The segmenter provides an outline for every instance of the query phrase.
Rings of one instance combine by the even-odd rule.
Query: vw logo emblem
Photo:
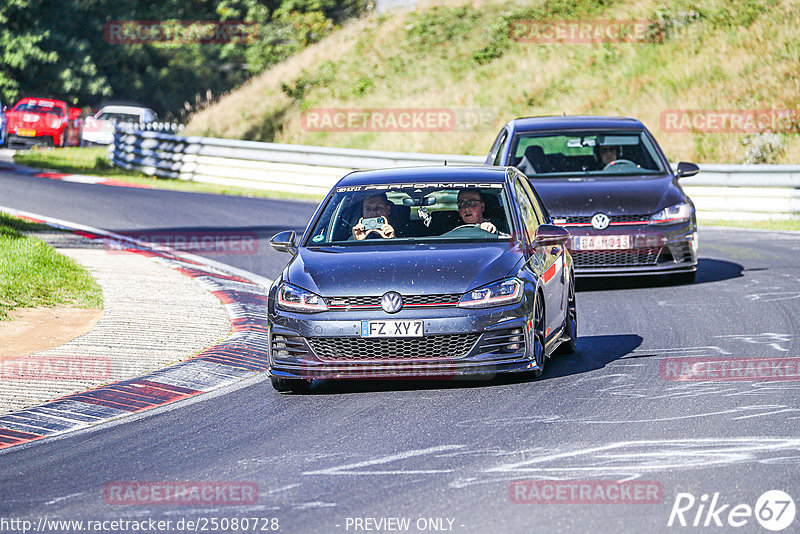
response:
[[[609,226],[610,218],[606,214],[602,213],[597,213],[591,218],[591,223],[594,228],[598,230],[603,230]]]
[[[401,295],[395,292],[386,292],[381,298],[381,306],[384,311],[388,313],[395,313],[401,310],[403,306],[403,301]]]

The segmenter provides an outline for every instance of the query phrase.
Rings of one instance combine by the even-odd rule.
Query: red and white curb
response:
[[[109,179],[96,176],[60,173],[56,171],[40,171],[31,176],[38,178],[45,178],[55,180],[77,183],[106,185],[113,186],[131,187],[152,189],[153,187],[145,184],[141,184],[119,180]]]
[[[106,385],[81,393],[72,394],[39,406],[0,416],[0,449],[7,448],[85,428],[109,420],[155,408],[217,389],[265,371],[268,364],[268,341],[266,315],[269,279],[195,255],[176,252],[161,245],[135,239],[96,228],[1,206],[0,211],[69,231],[89,239],[113,239],[118,250],[120,243],[130,243],[128,251],[156,258],[168,266],[194,279],[224,303],[231,320],[233,333],[220,343],[187,360],[143,376]]]

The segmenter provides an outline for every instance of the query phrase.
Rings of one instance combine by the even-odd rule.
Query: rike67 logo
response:
[[[711,496],[704,494],[698,499],[691,493],[677,493],[668,521],[667,526],[718,527],[727,526],[737,528],[747,525],[753,517],[764,528],[771,531],[782,531],[791,525],[794,521],[796,509],[793,499],[786,493],[780,490],[771,490],[764,493],[757,499],[754,507],[744,503],[734,505],[724,502],[718,491]]]

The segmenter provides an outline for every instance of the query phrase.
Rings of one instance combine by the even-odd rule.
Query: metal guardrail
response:
[[[408,166],[435,165],[444,163],[481,165],[485,156],[478,156],[393,152],[270,143],[190,136],[178,136],[162,132],[117,129],[109,152],[114,165],[161,177],[288,192],[322,195],[341,177],[352,170]],[[682,179],[681,184],[695,203],[700,217],[726,219],[786,218],[800,215],[800,165],[760,165],[704,164],[698,176]]]
[[[139,131],[151,131],[176,134],[184,130],[185,125],[172,122],[164,122],[156,121],[158,122],[140,123],[132,125]]]
[[[163,177],[300,193],[325,194],[338,179],[351,170],[407,166],[434,165],[445,163],[458,164],[481,164],[484,158],[475,156],[424,154],[348,149],[271,143],[200,137],[182,137],[162,133],[127,130],[116,131],[110,153],[113,163],[121,167],[140,170],[147,174]]]

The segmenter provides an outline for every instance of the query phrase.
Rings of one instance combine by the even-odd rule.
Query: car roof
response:
[[[579,115],[573,116],[544,116],[517,118],[512,120],[508,123],[515,132],[534,131],[580,129],[644,129],[644,125],[638,120],[632,117],[622,117]]]
[[[498,167],[463,165],[439,165],[435,166],[405,167],[385,169],[354,171],[343,177],[336,185],[337,187],[361,185],[372,185],[423,182],[430,183],[431,181],[445,183],[456,181],[463,182],[505,183],[507,179],[507,167]]]

